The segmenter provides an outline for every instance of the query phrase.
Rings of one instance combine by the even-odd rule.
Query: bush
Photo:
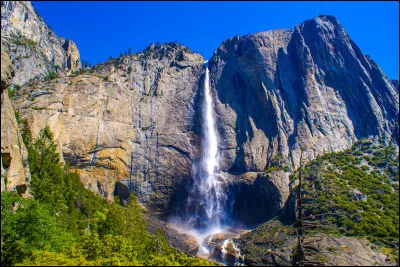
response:
[[[49,81],[57,78],[58,76],[56,72],[49,71],[47,75],[44,80],[47,81]]]
[[[7,87],[7,91],[9,98],[11,98],[15,95],[15,91],[14,91],[9,87]]]

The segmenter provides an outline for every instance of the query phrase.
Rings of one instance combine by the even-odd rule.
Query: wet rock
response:
[[[268,173],[248,173],[241,175],[226,175],[229,182],[227,186],[228,198],[230,200],[232,207],[231,214],[234,220],[250,227],[253,227],[274,217],[281,214],[289,196],[289,174],[282,171],[276,171]]]
[[[205,239],[205,245],[208,247],[214,247],[218,245],[218,244],[222,244],[222,242],[235,236],[237,235],[235,233],[231,233],[227,232],[229,233],[219,233],[207,236]]]

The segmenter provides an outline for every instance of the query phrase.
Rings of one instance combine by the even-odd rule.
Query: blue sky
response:
[[[352,38],[359,46],[364,54],[369,54],[379,65],[389,78],[398,79],[399,63],[399,3],[395,1],[389,2],[378,1],[374,2],[225,2],[41,2],[33,1],[34,6],[47,24],[51,25],[56,34],[74,40],[81,54],[81,59],[85,59],[94,64],[105,61],[111,56],[116,57],[130,46],[134,52],[142,51],[149,43],[177,41],[200,53],[205,59],[209,59],[221,42],[237,34],[241,35],[274,29],[291,29],[305,20],[321,14],[327,14],[336,16]]]

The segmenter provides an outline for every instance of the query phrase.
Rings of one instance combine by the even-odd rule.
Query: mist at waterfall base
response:
[[[216,128],[216,121],[209,75],[207,60],[204,65],[204,78],[199,94],[201,126],[201,153],[199,158],[195,160],[192,166],[192,183],[188,191],[188,197],[184,206],[185,212],[180,216],[176,216],[169,219],[169,224],[177,230],[191,235],[195,237],[200,247],[199,255],[208,256],[210,253],[205,243],[206,239],[210,239],[213,234],[230,232],[233,223],[231,219],[230,212],[232,205],[232,199],[228,200],[226,189],[224,187],[224,177],[219,171],[218,135]]]

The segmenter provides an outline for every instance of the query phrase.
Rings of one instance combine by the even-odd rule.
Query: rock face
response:
[[[12,81],[15,84],[22,85],[30,79],[35,77],[44,78],[49,72],[66,71],[74,71],[81,68],[80,57],[79,52],[74,42],[64,38],[56,36],[54,32],[49,28],[38,14],[29,1],[2,1],[1,6],[1,48],[9,55],[16,70],[16,74]]]
[[[13,75],[13,68],[7,54],[1,51],[1,58],[2,62],[1,67],[1,143],[1,191],[15,191],[25,196],[29,194],[28,186],[30,179],[30,175],[28,163],[28,153],[22,139],[18,124],[16,120],[13,107],[5,89],[8,85]]]
[[[245,265],[268,266],[272,265],[277,266],[290,266],[294,265],[293,257],[296,244],[296,232],[293,227],[282,225],[278,220],[272,220],[241,236],[235,239],[235,240],[245,257]],[[325,234],[319,234],[318,237],[307,237],[308,244],[312,244],[315,249],[314,258],[314,262],[323,262],[327,266],[392,266],[397,265],[390,262],[389,258],[367,240],[348,237],[336,237]]]
[[[14,70],[11,63],[10,59],[6,53],[2,51],[1,52],[1,63],[2,61],[1,68],[1,94],[11,82],[12,77],[15,75]]]
[[[388,141],[391,137],[395,143],[399,144],[399,128],[397,123],[399,112],[399,93],[381,70],[369,57],[364,55],[335,18],[331,16],[320,16],[303,22],[293,30],[276,30],[232,38],[222,43],[210,61],[211,74],[215,95],[222,154],[221,159],[221,167],[223,171],[234,172],[262,171],[269,166],[269,162],[277,155],[287,158],[292,169],[299,165],[300,146],[305,150],[304,157],[311,159],[319,154],[348,148],[356,140],[362,137],[384,137]]]
[[[230,181],[227,186],[229,204],[228,204],[230,216],[234,223],[242,223],[249,227],[253,227],[274,217],[281,212],[284,208],[289,195],[289,173],[285,173],[284,171],[275,171],[268,173],[248,172],[242,175],[237,175],[225,174],[225,177]]]
[[[282,210],[289,195],[288,173],[299,165],[300,146],[306,158],[311,159],[322,153],[349,148],[354,141],[362,137],[387,138],[399,144],[399,98],[398,91],[374,62],[362,53],[335,18],[329,15],[308,20],[291,30],[278,30],[231,38],[221,44],[209,62],[220,144],[220,169],[226,177],[230,204],[237,210],[250,211],[240,219],[248,225],[277,215]],[[27,119],[34,138],[47,124],[55,134],[63,159],[78,171],[84,184],[109,199],[115,192],[123,198],[133,189],[139,200],[153,211],[171,213],[177,206],[182,212],[192,175],[192,162],[198,158],[200,149],[201,119],[199,103],[203,72],[203,57],[174,42],[162,45],[152,45],[140,53],[111,60],[88,69],[79,75],[68,73],[50,81],[33,81],[22,86],[14,98],[22,118]],[[4,1],[2,5],[2,47],[9,51],[16,68],[13,83],[22,84],[32,77],[46,74],[58,64],[62,70],[75,70],[79,67],[79,53],[74,43],[54,35],[35,12],[30,3]],[[278,157],[282,158],[289,170],[260,174]],[[265,212],[249,214],[253,205],[261,205]]]
[[[48,124],[53,131],[63,157],[73,168],[77,168],[83,183],[105,196],[112,199],[115,189],[125,196],[129,195],[121,184],[115,185],[116,181],[125,180],[125,188],[131,176],[132,187],[141,203],[148,205],[155,211],[168,211],[176,199],[183,196],[181,188],[191,179],[192,156],[198,154],[198,137],[194,134],[193,100],[196,96],[198,81],[203,72],[203,58],[198,54],[192,53],[187,48],[174,43],[151,47],[141,53],[113,60],[97,66],[85,74],[59,78],[33,86],[23,86],[17,92],[15,104],[20,108],[21,117],[28,120],[33,137]]]

